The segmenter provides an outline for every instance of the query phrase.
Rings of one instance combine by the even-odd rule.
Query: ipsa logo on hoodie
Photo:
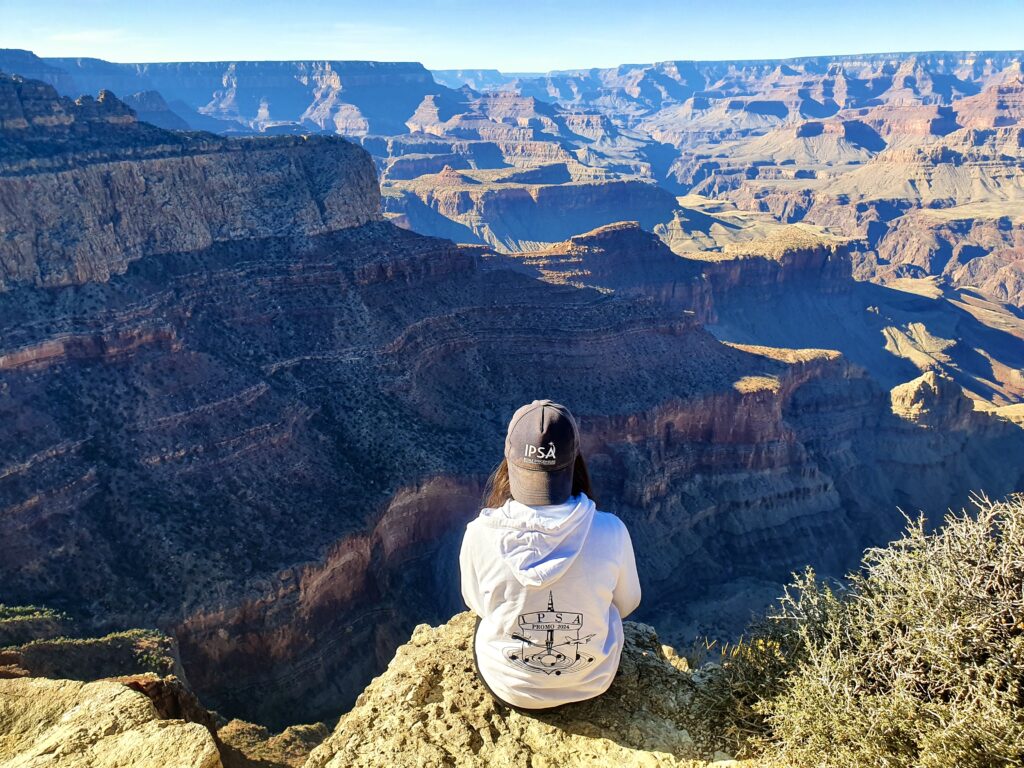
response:
[[[506,647],[503,652],[507,662],[527,671],[559,676],[566,672],[574,672],[582,670],[594,663],[595,657],[587,644],[594,639],[595,633],[581,636],[584,619],[582,612],[555,610],[553,592],[549,590],[547,610],[523,613],[518,618],[519,631],[512,632],[510,636],[520,644]]]
[[[534,464],[550,465],[556,463],[556,447],[554,442],[550,442],[547,446],[537,446],[530,444],[524,445],[524,462]]]

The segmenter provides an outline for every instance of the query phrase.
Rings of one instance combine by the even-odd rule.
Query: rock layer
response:
[[[460,242],[487,244],[503,252],[530,250],[545,244],[556,243],[582,231],[630,217],[637,218],[647,230],[671,218],[676,202],[670,194],[652,184],[637,180],[544,184],[505,178],[481,181],[468,173],[456,173],[449,168],[438,174],[423,176],[411,182],[391,182],[384,187],[384,211],[403,216],[413,230],[429,235],[449,237]]]
[[[280,236],[300,238],[367,223],[379,217],[379,200],[373,168],[364,152],[342,140],[317,138],[230,142],[209,137],[188,138],[136,122],[133,113],[108,93],[96,101],[71,102],[43,84],[0,78],[0,115],[4,143],[15,150],[0,166],[0,218],[6,235],[0,243],[0,290],[19,284],[54,286],[105,280],[142,255],[195,251],[224,240]]]

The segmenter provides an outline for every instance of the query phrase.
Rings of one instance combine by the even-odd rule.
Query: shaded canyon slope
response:
[[[731,266],[722,285],[669,252],[609,250],[606,280],[591,286],[527,274],[534,267],[398,228],[383,220],[371,158],[360,148],[334,137],[231,140],[168,132],[141,123],[111,95],[71,102],[39,82],[4,77],[0,140],[25,151],[0,168],[0,229],[17,234],[0,245],[0,433],[0,580],[3,602],[57,607],[94,631],[154,625],[176,636],[187,677],[210,707],[274,725],[334,716],[349,705],[419,621],[441,622],[460,608],[455,558],[463,526],[477,510],[482,483],[498,459],[507,418],[516,406],[540,396],[565,401],[578,416],[602,504],[630,525],[643,574],[646,615],[663,618],[665,637],[733,633],[792,570],[810,562],[825,573],[841,573],[868,544],[885,543],[903,524],[896,505],[938,513],[980,488],[997,495],[1022,486],[1023,431],[998,416],[974,411],[959,385],[931,370],[892,396],[865,368],[835,352],[721,342],[702,325],[744,284],[800,293],[845,290],[845,251],[809,252],[769,278],[754,257]],[[672,300],[640,271],[667,254],[682,268]],[[24,218],[24,197],[34,200],[40,219]]]
[[[1024,321],[1017,312],[974,291],[941,285],[935,278],[898,280],[882,285],[852,279],[853,265],[848,241],[802,225],[781,225],[703,200],[707,213],[694,206],[669,234],[669,239],[686,247],[682,254],[674,253],[662,240],[633,221],[607,225],[536,251],[490,255],[493,261],[551,282],[650,298],[695,317],[722,341],[744,344],[837,350],[888,389],[930,370],[955,380],[981,408],[1012,414],[1024,396]],[[709,240],[718,250],[690,250]]]

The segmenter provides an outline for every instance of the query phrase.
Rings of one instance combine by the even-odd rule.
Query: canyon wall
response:
[[[1,50],[0,68],[46,81],[68,96],[113,89],[147,121],[169,128],[238,133],[290,134],[333,133],[355,137],[372,154],[385,190],[385,210],[399,222],[423,233],[510,250],[534,250],[594,227],[632,218],[660,231],[674,248],[673,219],[680,211],[667,200],[669,194],[695,193],[730,199],[746,210],[767,212],[785,221],[813,223],[862,241],[853,251],[857,277],[885,284],[908,277],[937,277],[956,288],[977,289],[993,299],[1021,307],[1024,278],[1019,241],[1022,197],[1021,132],[1024,104],[1021,53],[980,51],[862,55],[722,62],[675,61],[512,77],[489,71],[431,73],[415,63],[316,61],[117,64],[97,59],[42,59],[24,50]],[[265,170],[251,151],[235,161],[243,174]],[[466,188],[456,189],[444,168],[467,174]],[[948,230],[971,232],[953,244]],[[571,217],[550,213],[569,208]]]
[[[400,229],[382,220],[368,154],[340,140],[226,140],[175,134],[138,123],[109,97],[72,104],[47,92],[51,120],[15,116],[0,127],[3,140],[24,148],[19,172],[4,172],[42,202],[69,184],[80,190],[51,233],[68,232],[55,258],[40,246],[9,263],[64,265],[17,274],[0,294],[0,578],[4,603],[45,605],[62,610],[91,631],[154,625],[176,636],[187,677],[210,706],[271,725],[330,716],[347,707],[419,621],[440,621],[460,609],[455,557],[464,525],[476,512],[482,483],[499,459],[507,418],[521,403],[545,396],[568,403],[579,418],[601,505],[622,517],[633,531],[645,592],[644,615],[664,617],[669,637],[732,636],[793,569],[808,564],[837,575],[902,525],[897,499],[939,513],[979,486],[996,495],[1021,486],[1021,429],[987,413],[965,418],[960,388],[928,380],[893,399],[864,368],[829,350],[781,350],[738,338],[724,344],[700,320],[739,322],[753,313],[725,311],[747,285],[762,308],[791,293],[816,302],[850,290],[847,263],[833,247],[748,246],[722,258],[682,259],[635,225],[598,230],[544,255],[500,257]],[[0,208],[0,228],[15,232],[26,226],[15,207]],[[181,235],[197,217],[215,236]],[[951,397],[956,418],[918,415],[939,413]],[[13,78],[8,93],[26,93],[27,83]],[[141,234],[154,218],[164,235]],[[88,183],[98,167],[111,183]]]
[[[364,153],[343,140],[320,138],[230,142],[212,137],[189,137],[137,123],[134,114],[111,94],[72,102],[39,83],[5,79],[0,80],[0,123],[3,127],[5,153],[0,163],[0,213],[5,235],[0,245],[0,290],[19,284],[54,286],[105,280],[142,255],[194,251],[224,240],[281,236],[300,238],[362,224],[380,218],[375,170]]]
[[[669,218],[676,206],[674,198],[656,185],[636,180],[550,184],[522,182],[516,180],[489,182],[447,167],[441,173],[407,182],[395,181],[385,185],[384,210],[389,213],[402,215],[413,230],[425,234],[457,238],[461,242],[486,244],[501,251],[529,250],[547,244],[556,243],[582,231],[629,217],[637,218],[648,229]]]
[[[26,51],[0,50],[0,70],[44,81],[71,98],[108,89],[122,96],[156,90],[193,129],[209,130],[212,121],[224,132],[256,131],[305,126],[309,129],[352,135],[405,133],[404,123],[427,93],[449,90],[436,85],[429,72],[418,62],[319,61],[290,61],[192,62],[121,64],[93,58],[60,58],[43,60]]]

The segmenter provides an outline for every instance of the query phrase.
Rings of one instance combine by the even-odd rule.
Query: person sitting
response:
[[[596,697],[607,690],[616,675],[623,644],[622,619],[638,607],[641,595],[632,543],[626,527],[617,516],[597,510],[575,420],[567,408],[548,400],[537,400],[516,410],[508,426],[503,459],[490,478],[483,509],[467,526],[460,553],[461,587],[465,603],[478,617],[474,641],[474,658],[478,674],[494,698],[511,707],[529,710],[547,709]]]

